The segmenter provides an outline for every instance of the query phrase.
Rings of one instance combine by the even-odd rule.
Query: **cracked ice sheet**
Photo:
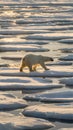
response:
[[[69,105],[67,106],[68,105],[64,106],[66,105],[60,106],[62,105],[58,106],[54,105],[49,104],[51,105],[43,104],[40,104],[36,105],[30,106],[23,110],[25,111],[21,112],[23,113],[23,115],[30,117],[30,116],[33,117],[41,118],[49,120],[62,122],[63,120],[63,122],[72,123],[73,121],[73,111],[72,104],[70,107]]]
[[[40,69],[36,72],[34,72],[28,73],[29,71],[29,69],[27,73],[26,67],[23,73],[22,71],[20,74],[19,69],[20,68],[6,68],[2,67],[4,68],[0,68],[0,76],[12,76],[23,77],[27,76],[25,77],[47,77],[54,78],[52,77],[56,78],[60,77],[58,78],[67,77],[73,77],[73,73],[71,69],[72,68],[67,67],[65,70],[63,66],[63,68],[60,67],[53,67],[53,69],[55,68],[55,70],[53,71],[54,70],[48,70],[50,71],[46,70],[48,71],[43,71],[42,67],[41,69]],[[61,70],[62,71],[59,70],[60,68]],[[55,71],[56,70],[57,68],[57,71]],[[67,70],[68,68],[68,72]]]
[[[0,90],[3,91],[8,91],[13,90],[17,91],[20,90],[24,90],[24,93],[30,93],[31,94],[33,92],[38,92],[54,89],[61,88],[64,86],[62,85],[57,83],[53,83],[51,79],[47,78],[43,79],[45,78],[39,78],[31,77],[33,78],[23,77],[4,77],[0,76]]]
[[[60,89],[49,90],[51,91],[48,90],[39,94],[28,95],[24,95],[23,99],[27,100],[28,101],[39,101],[37,102],[41,101],[39,102],[50,103],[62,103],[73,102],[73,91],[69,89],[65,88],[58,88]]]
[[[23,108],[27,106],[27,102],[20,98],[15,97],[13,94],[4,93],[0,92],[0,110],[3,111],[8,110],[6,111],[11,110],[13,110]]]
[[[29,129],[33,130],[36,129],[36,130],[40,129],[43,130],[48,129],[52,127],[54,127],[54,125],[48,121],[41,119],[34,118],[28,117],[30,118],[25,117],[21,114],[22,115],[15,116],[15,115],[3,112],[0,112],[0,130],[3,130],[1,129],[6,130],[17,130],[15,129],[24,130],[22,129],[27,130],[31,130]]]
[[[67,85],[69,87],[73,87],[73,78],[63,78],[65,79],[61,79],[60,82],[61,83]]]
[[[73,61],[73,55],[68,55],[64,57],[60,57],[59,60],[71,61]]]

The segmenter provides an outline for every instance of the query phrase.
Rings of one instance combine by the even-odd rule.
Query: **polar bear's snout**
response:
[[[54,59],[52,58],[50,58],[50,61],[54,61]]]

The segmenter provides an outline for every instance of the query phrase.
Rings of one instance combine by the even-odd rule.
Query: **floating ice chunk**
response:
[[[8,67],[10,65],[8,64],[0,64],[0,67]]]
[[[73,130],[73,128],[60,128],[62,129],[58,129],[61,130]]]
[[[24,47],[0,47],[0,52],[5,52],[12,51],[12,52],[16,51],[20,51],[33,52],[45,52],[50,50],[46,48],[31,47],[26,47],[28,48]]]
[[[52,79],[48,78],[35,77],[33,77],[34,81],[37,81],[39,83],[44,83],[42,85],[46,84],[44,85],[46,85],[47,82],[49,86],[49,83],[52,83]]]
[[[19,7],[20,8],[24,6],[24,7],[29,6],[35,7],[39,7],[42,6],[40,7],[47,6],[73,6],[73,2],[72,1],[70,2],[64,2],[66,1],[62,2],[57,2],[59,3],[55,2],[51,3],[52,2],[45,2],[35,3],[37,4],[33,3],[30,3],[26,2],[28,3],[24,2],[26,3],[20,2],[22,3],[16,2],[12,1],[14,2],[10,1],[12,2],[6,2],[6,3],[2,1],[1,6],[6,6],[4,5],[9,6],[17,6],[17,9]]]
[[[6,70],[3,68],[2,69],[1,67],[0,76],[11,76],[24,77],[49,77],[53,78],[53,77],[57,78],[66,77],[73,77],[73,72],[68,72],[64,71],[66,72],[62,71],[50,71],[52,70],[41,72],[32,72],[28,73],[20,72],[16,72],[15,68],[14,70],[9,70],[9,73],[7,67]]]
[[[62,85],[56,85],[58,84],[50,85],[52,84],[46,85],[47,84],[43,85],[33,85],[29,84],[31,85],[27,85],[17,84],[19,83],[15,84],[10,84],[12,83],[8,84],[7,83],[4,85],[0,85],[0,90],[2,91],[6,91],[10,90],[8,91],[12,90],[16,90],[14,91],[19,90],[24,90],[24,93],[30,93],[36,91],[42,91],[54,89],[61,88],[64,86]]]
[[[59,58],[59,60],[64,60],[69,61],[73,61],[73,55],[69,55],[64,57]]]
[[[68,86],[73,86],[73,78],[69,78],[65,79],[61,79],[60,82],[60,83],[65,84]]]
[[[65,36],[67,35],[64,36],[63,34],[59,36],[56,35],[58,34],[54,34],[49,36],[43,35],[31,35],[26,37],[26,39],[30,39],[39,40],[50,40],[54,41],[55,40],[59,40],[68,38],[72,38],[72,36]]]
[[[62,89],[64,88],[57,90],[55,92],[55,90],[52,92],[45,92],[42,94],[37,94],[36,97],[45,98],[73,98],[73,90],[67,89]]]
[[[25,101],[22,99],[17,98],[14,96],[10,94],[2,93],[0,95],[0,110],[3,111],[8,110],[12,110],[26,107],[27,105],[26,101]]]
[[[8,87],[8,84],[7,83],[18,83],[22,84],[21,83],[25,84],[23,83],[29,83],[31,81],[27,79],[25,79],[27,80],[18,78],[12,77],[8,77],[10,78],[4,78],[6,79],[2,78],[0,80],[1,83],[6,83],[7,85]],[[1,88],[1,84],[0,86]],[[13,84],[13,86],[14,86],[14,85]]]
[[[22,129],[27,130],[31,130],[29,129],[34,130],[34,129],[39,130],[37,129],[43,130],[48,129],[55,126],[56,125],[54,125],[48,121],[46,120],[40,119],[29,117],[30,118],[25,117],[22,115],[15,116],[15,115],[9,113],[1,112],[0,113],[0,130],[17,130],[15,129],[20,130],[24,130]]]
[[[50,44],[47,42],[45,42],[41,41],[43,42],[35,41],[18,41],[14,42],[16,41],[10,42],[12,41],[8,42],[4,41],[0,41],[0,45],[31,45],[29,44],[33,45],[31,44],[37,45],[41,45]],[[22,39],[25,39],[25,37],[22,37]]]
[[[29,31],[17,30],[18,31],[14,30],[10,30],[9,29],[5,30],[1,30],[0,32],[0,35],[14,35],[25,34],[29,33]]]
[[[62,61],[62,62],[50,63],[46,65],[53,66],[55,65],[60,66],[60,65],[63,66],[72,65],[72,62]]]
[[[73,102],[73,98],[68,98],[70,99],[64,98],[54,98],[56,99],[50,98],[42,98],[36,97],[38,98],[34,97],[27,96],[23,98],[28,101],[34,101],[32,102],[36,101],[39,102],[40,101],[41,102],[53,104],[51,103],[66,103]]]
[[[68,102],[73,102],[73,91],[68,89],[69,90],[60,89],[58,90],[55,91],[55,90],[51,92],[52,91],[49,92],[48,90],[46,93],[46,91],[40,94],[37,94],[25,96],[24,96],[23,100],[24,99],[28,101],[39,101],[47,103],[55,103]]]
[[[7,38],[11,38],[11,36],[9,35],[0,35],[0,39]]]
[[[73,122],[73,109],[71,105],[71,107],[67,106],[69,107],[65,106],[59,106],[44,104],[46,105],[42,104],[38,104],[40,105],[35,105],[27,107],[22,113],[23,113],[23,115],[30,117],[30,116],[33,117],[41,118],[49,120],[57,121],[61,121],[71,123]]]
[[[16,56],[18,57],[8,56],[3,56],[5,57],[1,57],[1,59],[8,60],[16,60],[14,61],[18,60],[21,60],[23,58],[21,57],[20,57]]]
[[[41,20],[37,19],[39,20],[33,20],[35,21],[31,20],[27,21],[28,20],[19,19],[21,20],[17,20],[16,23],[17,24],[37,24],[42,23],[40,24],[46,23],[44,24],[48,23],[48,20]]]
[[[63,43],[66,44],[64,43],[69,44],[73,44],[73,39],[66,39],[64,40],[59,40],[60,43]]]
[[[58,50],[62,51],[64,53],[72,53],[73,52],[73,48],[63,48]]]

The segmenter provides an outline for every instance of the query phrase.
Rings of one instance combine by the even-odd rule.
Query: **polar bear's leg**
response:
[[[34,67],[33,65],[33,71],[36,71],[36,66],[37,68],[36,64]]]
[[[23,69],[24,68],[20,67],[20,72],[23,72]]]
[[[46,70],[50,70],[45,66],[44,62],[43,63],[42,61],[40,65]]]
[[[20,68],[20,72],[23,72],[23,68],[26,67],[22,65]]]
[[[24,67],[25,67],[25,64],[23,60],[21,61],[20,72],[22,72]]]
[[[30,72],[32,72],[33,71],[32,66],[33,65],[29,65],[28,67]]]

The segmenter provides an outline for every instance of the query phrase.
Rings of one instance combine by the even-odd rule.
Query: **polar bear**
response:
[[[20,72],[22,72],[24,67],[28,67],[30,72],[32,71],[36,71],[36,69],[38,65],[42,66],[45,70],[49,70],[47,67],[46,69],[45,62],[49,61],[53,61],[53,58],[45,56],[39,55],[30,54],[26,55],[26,56],[22,58],[20,68]]]

